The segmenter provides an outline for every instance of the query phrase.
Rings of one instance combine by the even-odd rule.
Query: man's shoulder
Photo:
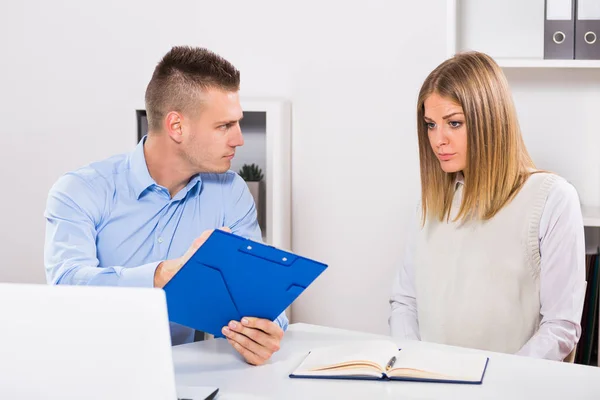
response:
[[[53,186],[53,190],[73,193],[86,188],[95,192],[109,190],[114,188],[116,176],[128,170],[128,154],[119,154],[106,159],[88,164],[66,173],[59,178]]]

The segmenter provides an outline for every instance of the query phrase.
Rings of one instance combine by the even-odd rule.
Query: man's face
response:
[[[192,169],[198,173],[202,172],[223,173],[229,170],[237,147],[242,146],[244,142],[239,122],[242,118],[243,114],[239,99],[239,93],[235,91],[224,91],[220,89],[208,89],[203,91],[201,107],[192,116],[185,116],[182,122],[182,155],[191,165]]]

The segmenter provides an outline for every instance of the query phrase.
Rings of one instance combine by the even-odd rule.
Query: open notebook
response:
[[[310,352],[303,361],[289,377],[294,378],[358,379],[375,380],[395,380],[474,384],[481,384],[487,367],[488,357],[478,354],[466,354],[444,350],[428,350],[417,348],[398,350],[394,342],[383,340],[357,342],[331,347],[317,348]]]

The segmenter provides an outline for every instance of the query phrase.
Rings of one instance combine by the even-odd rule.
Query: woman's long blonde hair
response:
[[[428,75],[420,91],[417,108],[417,120],[420,161],[422,208],[423,224],[429,215],[440,220],[449,219],[457,173],[447,173],[442,170],[429,142],[427,125],[424,119],[424,102],[431,94],[435,93],[454,102],[463,108],[467,133],[467,163],[464,179],[465,184],[461,205],[455,220],[470,218],[489,220],[516,195],[526,180],[534,166],[523,141],[513,101],[507,81],[502,71],[492,58],[480,52],[468,52],[458,54],[444,62]]]

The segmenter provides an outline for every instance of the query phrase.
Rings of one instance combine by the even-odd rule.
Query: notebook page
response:
[[[373,341],[357,341],[335,346],[316,348],[311,350],[311,352],[293,374],[303,374],[308,371],[330,367],[338,366],[340,369],[342,364],[364,361],[369,361],[378,365],[378,368],[384,369],[388,361],[397,351],[397,346],[392,341],[378,340]],[[350,374],[349,368],[344,368],[341,372],[346,371],[343,375]],[[374,367],[373,369],[378,376],[382,373]],[[328,369],[325,374],[331,374],[332,370]]]
[[[292,375],[301,376],[312,376],[319,377],[317,376],[330,377],[367,377],[382,378],[384,373],[374,368],[363,367],[357,366],[359,367],[342,367],[334,369],[330,369],[314,371],[300,371],[298,370],[293,372]]]
[[[402,369],[418,370],[416,371],[408,371],[410,376],[416,376],[427,377],[427,374],[415,374],[415,372],[421,371],[436,375],[434,378],[445,378],[451,380],[478,381],[481,379],[487,360],[487,356],[476,354],[465,354],[442,350],[430,350],[414,348],[399,351],[397,355],[397,360],[392,370],[386,373],[391,376],[403,376]]]

